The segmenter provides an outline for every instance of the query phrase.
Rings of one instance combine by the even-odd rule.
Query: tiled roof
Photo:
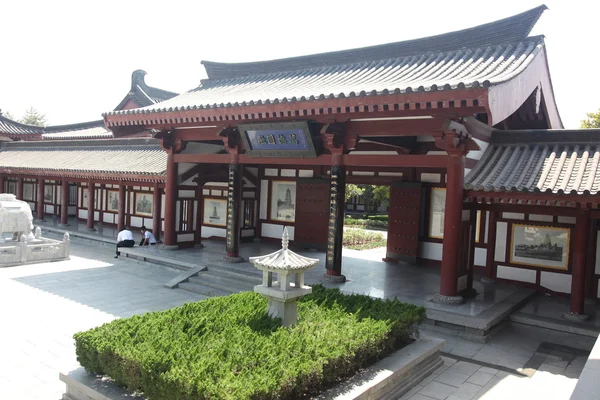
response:
[[[465,189],[470,190],[492,192],[501,192],[505,191],[522,192],[572,194],[597,194],[600,190],[600,130],[582,130],[572,131],[551,130],[547,131],[511,132],[494,132],[492,139],[493,143],[488,147],[481,159],[465,178]]]
[[[120,110],[131,99],[140,107],[152,105],[174,97],[179,94],[172,92],[148,86],[145,82],[144,78],[147,73],[142,70],[135,70],[132,74],[131,88],[129,92],[114,110]]]
[[[166,170],[167,155],[162,149],[157,139],[116,139],[71,141],[66,145],[64,141],[18,142],[10,142],[0,145],[0,169],[5,170],[55,171],[88,173],[161,176],[165,174]]]
[[[41,127],[23,124],[20,123],[7,118],[0,113],[0,135],[4,134],[11,135],[39,135],[43,133],[43,127]]]
[[[56,126],[49,126],[45,128],[42,137],[45,140],[79,139],[110,138],[114,137],[112,133],[109,129],[105,127],[103,120],[75,124]]]
[[[508,81],[524,71],[544,46],[543,36],[527,37],[546,6],[541,6],[515,16],[473,28],[427,38],[339,52],[254,63],[230,64],[203,62],[210,76],[198,88],[158,104],[138,109],[114,111],[104,115],[127,114],[136,114],[299,101],[360,96],[487,87]]]

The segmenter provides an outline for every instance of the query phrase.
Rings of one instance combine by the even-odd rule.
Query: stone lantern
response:
[[[282,250],[264,256],[250,257],[249,261],[257,268],[263,272],[263,283],[254,287],[254,291],[268,298],[268,314],[275,318],[281,318],[283,326],[292,326],[298,321],[297,308],[297,299],[311,293],[313,288],[304,285],[304,273],[318,264],[319,260],[305,257],[295,253],[288,249],[289,243],[288,227],[284,227],[282,238]],[[277,281],[273,281],[273,273],[277,273]]]

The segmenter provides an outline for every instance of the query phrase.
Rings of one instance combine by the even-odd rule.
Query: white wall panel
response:
[[[497,222],[496,240],[494,260],[498,262],[505,262],[506,254],[506,246],[508,245],[507,241],[510,239],[507,236],[507,228],[508,224],[505,222]]]
[[[226,237],[226,229],[224,228],[218,228],[205,226],[201,226],[201,236],[205,238],[214,237]]]
[[[426,259],[432,260],[436,260],[441,261],[442,255],[443,246],[441,243],[425,242],[419,242],[419,257]]]
[[[262,236],[265,237],[272,238],[281,239],[283,230],[283,225],[279,225],[266,223],[262,223]],[[287,226],[290,240],[294,240],[294,235],[295,229],[291,226]]]
[[[533,221],[544,222],[553,222],[553,216],[551,215],[545,215],[533,214],[529,214],[529,220]]]
[[[281,172],[281,176],[284,177],[295,177],[296,175],[296,170],[292,169],[282,169]]]
[[[540,281],[540,285],[544,287],[557,292],[566,293],[570,293],[571,289],[571,274],[563,274],[541,271]]]
[[[558,216],[557,221],[559,222],[557,223],[570,224],[575,224],[576,222],[576,217],[566,216]]]
[[[130,223],[131,227],[141,227],[143,224],[143,219],[139,217],[133,216],[131,216],[131,221]]]
[[[313,177],[313,170],[299,170],[298,172],[298,176],[301,177]]]
[[[265,176],[278,176],[278,169],[265,168]]]
[[[518,268],[506,266],[497,266],[497,277],[501,279],[505,279],[523,282],[534,283],[536,282],[537,271],[528,269]]]
[[[487,253],[487,249],[483,248],[475,248],[474,265],[486,267]]]
[[[269,181],[267,180],[261,180],[261,184],[260,205],[260,216],[259,214],[260,219],[267,219],[267,213],[269,201],[268,194],[268,189]]]
[[[441,181],[441,174],[437,173],[421,173],[421,182],[440,183]]]
[[[178,234],[177,237],[177,241],[180,242],[190,242],[195,240],[194,234],[192,233],[187,233],[185,234]]]
[[[506,219],[523,220],[525,219],[525,214],[521,213],[503,212],[502,215],[502,217]]]

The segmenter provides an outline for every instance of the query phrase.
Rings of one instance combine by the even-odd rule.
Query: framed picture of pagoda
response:
[[[212,225],[222,227],[226,227],[227,217],[227,199],[206,198],[204,199],[203,220],[203,224],[208,225]]]
[[[153,212],[153,194],[149,192],[136,192],[135,195],[134,210],[134,214],[140,216],[152,216]]]
[[[519,224],[512,224],[510,258],[511,263],[553,269],[568,270],[570,238],[570,229],[566,228]]]
[[[271,220],[278,221],[295,223],[296,191],[296,183],[289,181],[272,181],[271,202],[271,215],[270,213]]]

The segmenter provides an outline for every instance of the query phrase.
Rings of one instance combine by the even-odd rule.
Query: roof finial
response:
[[[287,228],[287,226],[284,226],[282,236],[282,248],[283,250],[287,250],[289,245],[289,236]]]

